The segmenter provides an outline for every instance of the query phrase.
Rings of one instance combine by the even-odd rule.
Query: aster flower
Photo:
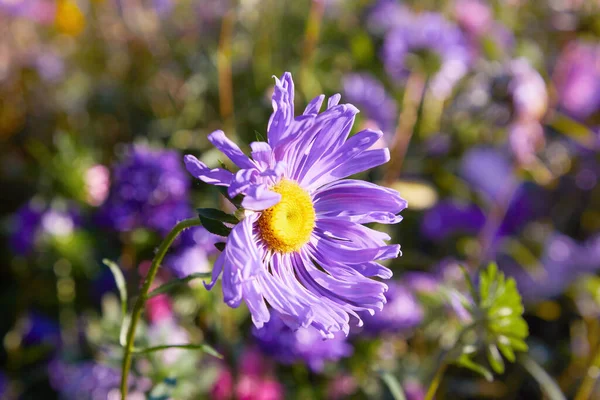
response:
[[[377,312],[373,315],[363,315],[365,323],[364,328],[365,332],[372,334],[389,333],[400,333],[408,331],[420,324],[423,318],[423,311],[412,292],[405,286],[397,282],[390,282],[388,291],[386,295],[387,304],[381,312]]]
[[[80,224],[79,212],[77,208],[70,204],[68,205],[57,203],[50,205],[39,199],[33,199],[25,204],[17,211],[13,217],[13,226],[9,240],[13,252],[20,255],[26,255],[32,252],[36,244],[41,241],[44,237],[56,237],[67,236],[73,233],[74,229]]]
[[[284,364],[291,364],[297,362],[305,362],[312,371],[318,372],[322,371],[327,361],[337,361],[352,354],[353,348],[346,340],[346,336],[341,332],[337,332],[331,340],[324,340],[321,334],[314,327],[300,328],[294,331],[288,326],[283,321],[276,313],[272,313],[270,321],[261,329],[253,329],[253,334],[260,348],[264,353],[273,357],[278,361]]]
[[[421,234],[426,238],[433,241],[441,241],[457,233],[476,234],[483,226],[485,222],[485,216],[482,210],[476,204],[464,204],[451,200],[445,200],[439,202],[425,213],[421,225]]]
[[[176,222],[189,216],[190,212],[188,193],[190,182],[180,163],[179,155],[175,151],[155,150],[139,145],[129,149],[125,157],[113,170],[112,183],[108,197],[99,211],[100,224],[108,225],[119,231],[129,231],[139,228],[147,228],[163,233],[168,232]]]
[[[91,361],[82,362],[75,364],[69,364],[56,359],[50,363],[48,367],[49,378],[51,386],[59,393],[60,399],[65,400],[86,400],[119,398],[120,371],[112,367]],[[142,400],[146,398],[144,394],[150,387],[150,383],[147,379],[135,378],[129,378],[129,385],[132,390],[127,398],[133,400]]]
[[[362,109],[366,114],[367,118],[376,124],[378,129],[382,130],[388,137],[392,136],[397,118],[397,110],[396,103],[392,97],[388,95],[383,85],[376,78],[369,74],[364,73],[362,74],[350,74],[344,77],[343,84],[345,97],[351,102],[355,104]]]
[[[595,44],[580,42],[573,42],[567,46],[558,59],[554,73],[553,78],[558,94],[558,100],[560,107],[570,115],[579,119],[585,119],[600,110],[600,46]]]
[[[325,95],[318,96],[310,102],[302,115],[294,118],[294,84],[290,73],[285,73],[281,80],[277,79],[272,101],[274,110],[267,127],[268,141],[251,143],[251,160],[221,131],[214,132],[207,138],[241,170],[234,173],[222,168],[211,169],[191,155],[185,157],[186,167],[191,174],[207,183],[227,187],[230,198],[243,194],[242,206],[245,210],[245,218],[233,227],[224,250],[215,263],[212,282],[206,286],[212,288],[221,274],[225,303],[235,308],[244,300],[249,308],[254,324],[260,328],[271,318],[268,304],[279,313],[286,324],[292,328],[312,326],[328,338],[338,331],[348,333],[350,316],[358,317],[357,311],[372,311],[383,308],[387,286],[370,278],[376,276],[388,279],[392,274],[389,269],[380,265],[378,261],[398,257],[400,245],[386,245],[389,236],[361,225],[373,222],[392,224],[402,220],[397,214],[407,206],[396,191],[367,182],[344,178],[389,161],[389,149],[370,149],[383,136],[380,131],[364,130],[348,138],[358,109],[349,104],[339,104],[339,94],[329,98],[326,111],[319,113]]]
[[[410,71],[416,68],[421,68],[432,76],[430,86],[433,93],[440,98],[447,98],[455,84],[466,74],[470,61],[469,50],[462,32],[459,28],[439,14],[435,13],[420,13],[405,19],[394,27],[386,36],[384,44],[383,57],[386,70],[391,77],[398,81],[404,81]],[[419,59],[419,66],[413,64]]]
[[[167,257],[166,263],[175,274],[177,276],[181,278],[188,276],[194,273],[209,272],[211,268],[211,264],[208,259],[219,252],[214,245],[223,239],[213,234],[212,234],[202,227],[194,227],[183,232],[176,250],[172,254]]]

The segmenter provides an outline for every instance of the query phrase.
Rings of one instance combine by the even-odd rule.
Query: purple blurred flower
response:
[[[513,168],[509,159],[499,151],[490,147],[473,147],[465,153],[462,159],[459,170],[460,175],[476,190],[485,195],[490,200],[495,202],[504,200],[505,197],[512,192],[516,184],[516,180],[513,174]]]
[[[51,386],[60,394],[60,398],[64,400],[90,400],[119,398],[120,370],[98,363],[91,361],[87,361],[74,364],[70,364],[57,360],[53,360],[48,367],[48,372]],[[141,400],[145,399],[144,392],[150,389],[150,384],[147,379],[137,378],[130,376],[129,381],[130,393],[127,400]]]
[[[561,54],[557,62],[553,78],[558,94],[559,105],[570,115],[579,119],[585,119],[600,110],[600,45],[576,41],[569,44]]]
[[[511,77],[511,81],[509,85],[509,90],[512,96],[513,104],[517,119],[522,120],[540,120],[546,112],[548,104],[548,95],[545,82],[542,77],[529,63],[526,59],[516,59],[509,62],[508,69]]]
[[[425,12],[427,13],[415,14],[398,24],[386,35],[383,52],[384,64],[387,72],[394,80],[402,81],[417,67],[411,64],[418,58],[423,57],[420,61],[432,76],[430,86],[432,93],[441,98],[446,98],[451,92],[454,86],[467,72],[470,62],[469,50],[465,39],[460,29],[440,14]]]
[[[56,6],[55,1],[49,0],[0,0],[0,13],[4,12],[13,16],[25,18],[39,23],[48,24],[53,23],[56,11]]]
[[[345,335],[341,332],[337,332],[332,339],[324,339],[317,329],[310,326],[306,328],[300,328],[295,331],[285,324],[279,315],[272,313],[270,321],[266,323],[262,329],[253,328],[253,334],[257,341],[261,350],[266,354],[271,356],[281,363],[290,364],[300,361],[306,363],[311,370],[318,372],[323,370],[326,361],[337,361],[352,354],[352,347],[346,340]]]
[[[180,326],[174,318],[163,318],[159,320],[156,320],[149,326],[147,334],[148,341],[150,346],[173,345],[187,345],[190,341],[189,334],[184,328]],[[176,364],[181,357],[185,355],[187,351],[186,349],[170,348],[159,352],[157,356],[161,361],[163,365],[168,366]]]
[[[365,112],[367,118],[375,122],[378,128],[383,131],[386,136],[391,137],[394,131],[397,118],[397,107],[394,99],[388,95],[383,85],[375,78],[371,74],[364,73],[362,74],[349,74],[343,79],[344,94],[348,101],[355,104]]]
[[[465,204],[450,200],[445,200],[439,202],[425,213],[421,225],[421,234],[426,238],[433,241],[442,241],[457,233],[463,233],[469,235],[477,234],[483,226],[485,222],[485,216],[482,210],[476,204]]]
[[[397,0],[378,0],[370,9],[368,12],[367,21],[367,27],[370,32],[376,34],[383,34],[385,33],[397,25],[404,23],[411,15],[409,11]]]
[[[498,261],[500,267],[509,275],[515,277],[519,290],[525,301],[530,302],[539,301],[559,294],[580,276],[586,273],[593,273],[600,270],[600,234],[593,237],[582,243],[578,243],[566,235],[556,233],[547,240],[539,265],[527,267],[519,265],[513,258],[505,255],[501,256]]]
[[[112,183],[108,197],[99,211],[100,223],[110,226],[119,231],[129,231],[139,228],[146,228],[155,230],[164,234],[170,230],[177,222],[190,216],[191,212],[188,197],[188,192],[190,184],[188,177],[184,170],[177,152],[173,151],[153,149],[141,145],[137,145],[129,149],[124,159],[113,168]]]
[[[358,111],[352,104],[338,104],[340,95],[329,98],[326,111],[319,113],[325,96],[321,95],[310,102],[301,116],[294,118],[294,85],[290,73],[285,73],[281,80],[277,79],[272,101],[274,110],[268,125],[268,142],[251,143],[252,160],[220,130],[209,135],[209,140],[241,169],[235,173],[220,168],[211,169],[190,154],[184,158],[190,174],[207,183],[228,187],[229,196],[244,195],[241,206],[245,209],[245,218],[232,229],[225,248],[215,263],[212,282],[206,288],[212,288],[221,274],[225,303],[236,308],[244,300],[248,306],[255,326],[261,328],[270,318],[269,304],[292,329],[312,326],[331,339],[337,331],[349,332],[349,315],[358,317],[357,312],[383,308],[387,285],[369,278],[376,276],[387,279],[393,274],[378,261],[398,257],[400,245],[387,245],[388,235],[366,227],[361,224],[375,222],[387,224],[398,223],[402,218],[398,214],[407,204],[396,191],[363,181],[344,178],[380,165],[389,160],[389,149],[371,149],[383,134],[379,131],[364,130],[347,139]]]
[[[14,215],[9,243],[13,252],[20,255],[26,255],[32,252],[36,243],[45,235],[53,236],[57,237],[70,235],[80,223],[78,210],[74,205],[69,205],[70,209],[67,211],[55,205],[48,206],[45,202],[35,199],[22,206]]]
[[[65,70],[65,65],[63,59],[58,54],[47,51],[35,55],[34,66],[42,79],[48,82],[55,82],[60,80],[64,76]]]
[[[183,232],[176,250],[168,256],[166,263],[179,279],[194,273],[207,272],[211,270],[212,266],[208,258],[219,253],[214,245],[218,242],[223,241],[223,239],[209,232],[203,227],[194,227]]]
[[[457,22],[462,29],[474,36],[479,36],[487,32],[493,21],[493,13],[488,3],[480,0],[456,0],[454,8]]]
[[[512,150],[518,162],[525,165],[532,163],[535,159],[535,152],[545,144],[544,130],[541,124],[535,120],[525,120],[523,121],[517,121],[509,126],[509,142]]]
[[[412,292],[404,285],[397,282],[388,282],[389,289],[386,293],[387,304],[382,311],[376,311],[374,315],[366,313],[362,313],[364,324],[364,331],[371,334],[390,333],[404,333],[414,328],[420,324],[423,318],[423,311]]]
[[[19,322],[22,335],[22,343],[27,346],[48,345],[56,349],[60,344],[61,340],[60,333],[60,327],[56,319],[52,319],[36,312],[30,312],[23,318]]]

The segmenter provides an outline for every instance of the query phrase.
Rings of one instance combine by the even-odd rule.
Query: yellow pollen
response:
[[[309,241],[312,232],[315,225],[315,212],[310,195],[294,181],[284,179],[271,188],[271,190],[281,195],[281,199],[279,203],[268,209],[263,211],[258,221],[259,232],[262,238],[267,244],[270,250],[282,253],[286,253],[298,251],[305,244]]]

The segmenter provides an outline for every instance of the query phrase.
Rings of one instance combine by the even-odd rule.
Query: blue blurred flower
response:
[[[56,204],[48,205],[44,201],[37,199],[33,199],[22,206],[13,216],[12,226],[9,241],[12,251],[17,254],[22,255],[30,254],[33,250],[37,242],[41,240],[46,235],[58,237],[72,234],[74,230],[80,223],[79,210],[73,204]]]
[[[423,311],[412,292],[404,285],[397,282],[388,282],[389,289],[385,294],[387,302],[385,307],[381,311],[377,311],[372,315],[365,313],[361,313],[364,323],[364,331],[371,334],[390,333],[404,333],[414,328],[420,324],[423,318]]]
[[[585,119],[600,110],[600,45],[576,41],[569,44],[561,54],[557,62],[553,78],[558,95],[559,104],[563,110],[573,117],[580,119]]]
[[[115,399],[120,398],[119,392],[120,374],[120,370],[92,361],[86,361],[74,364],[70,364],[59,360],[53,360],[48,367],[48,372],[51,386],[59,393],[60,399],[65,400],[80,400]],[[149,388],[150,384],[148,380],[137,378],[130,376],[129,381],[130,392],[128,395],[128,400],[142,400],[146,398],[144,394]]]
[[[600,271],[600,235],[595,236],[580,244],[568,236],[559,233],[555,233],[547,239],[538,265],[526,266],[521,265],[513,258],[507,255],[501,255],[498,261],[500,267],[509,275],[515,278],[520,292],[525,302],[533,302],[543,300],[558,295],[581,275]]]
[[[337,361],[352,354],[353,349],[347,341],[344,332],[337,331],[332,339],[324,339],[318,330],[310,326],[306,328],[301,327],[294,331],[286,325],[277,313],[272,312],[270,321],[265,324],[262,329],[253,328],[253,334],[257,341],[261,350],[283,364],[291,364],[300,361],[306,363],[311,370],[318,372],[323,369],[326,361]]]
[[[374,77],[367,73],[360,74],[356,73],[345,76],[343,81],[344,95],[349,102],[353,103],[363,111],[368,119],[373,121],[381,131],[389,137],[393,135],[397,117],[397,109],[395,100],[387,93],[384,86]]]
[[[403,23],[406,19],[410,18],[410,12],[397,0],[379,0],[367,11],[367,28],[374,34],[384,34],[395,26]]]
[[[146,146],[138,145],[130,148],[122,161],[116,165],[113,170],[112,183],[109,195],[99,211],[100,223],[110,226],[119,231],[129,231],[139,228],[147,228],[163,233],[168,232],[177,222],[190,216],[191,212],[188,196],[190,182],[176,151],[153,149]]]
[[[447,239],[457,233],[461,233],[471,235],[477,234],[483,226],[485,222],[485,216],[482,210],[476,204],[462,203],[452,200],[444,200],[439,202],[425,213],[421,225],[421,234],[426,238],[433,241],[439,241]]]
[[[214,244],[224,240],[224,239],[212,234],[202,227],[194,227],[183,232],[180,237],[176,250],[167,257],[166,263],[179,279],[194,273],[211,272],[212,266],[208,258],[219,253]]]
[[[500,201],[512,192],[516,184],[516,180],[513,173],[513,168],[509,158],[494,148],[480,146],[482,147],[473,147],[464,154],[459,169],[459,174],[477,191],[493,202]]]
[[[31,312],[19,321],[19,325],[22,336],[22,343],[27,346],[44,345],[49,345],[55,348],[59,346],[61,341],[60,332],[60,327],[56,319],[53,319],[36,312]]]
[[[441,14],[425,12],[420,14],[416,14],[404,19],[399,23],[386,35],[383,52],[383,59],[386,70],[391,77],[398,81],[404,81],[410,72],[420,68],[432,76],[430,86],[433,94],[440,98],[446,98],[451,92],[454,86],[467,72],[470,62],[469,50],[462,32],[457,26],[444,18]]]

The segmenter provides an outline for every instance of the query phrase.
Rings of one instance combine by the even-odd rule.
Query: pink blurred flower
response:
[[[84,179],[86,188],[87,202],[93,206],[98,206],[102,204],[108,196],[110,185],[110,173],[108,167],[98,164],[91,167],[86,171]]]

